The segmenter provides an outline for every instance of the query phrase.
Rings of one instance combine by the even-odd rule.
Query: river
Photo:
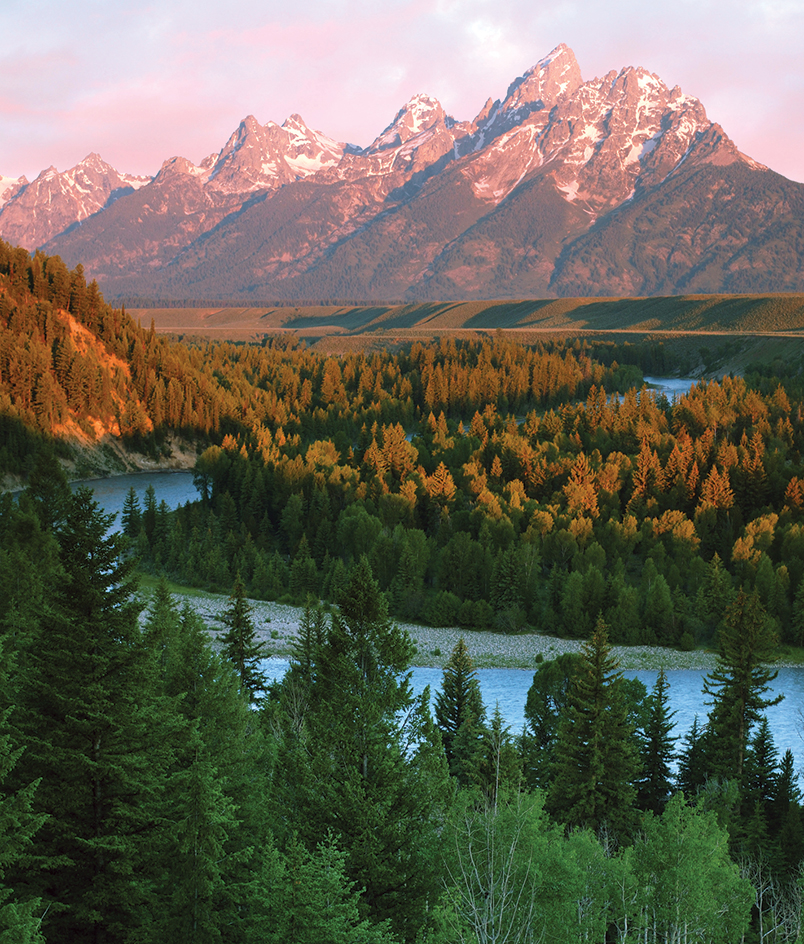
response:
[[[128,492],[133,486],[139,500],[141,509],[144,507],[146,491],[151,484],[154,488],[157,506],[163,499],[171,510],[185,504],[199,500],[199,493],[193,485],[193,473],[185,471],[154,471],[130,474],[100,479],[83,480],[71,483],[71,487],[87,486],[93,490],[95,499],[106,513],[120,515]],[[119,518],[113,525],[119,529],[120,523]]]
[[[797,770],[804,753],[804,723],[800,714],[804,703],[804,668],[780,668],[770,696],[784,694],[785,698],[779,705],[767,709],[767,715],[780,760],[785,750],[791,749],[797,762]],[[490,715],[498,703],[502,715],[512,734],[520,734],[525,724],[524,710],[528,691],[533,680],[533,670],[509,669],[477,669],[477,674],[484,703]],[[666,673],[669,685],[668,698],[670,711],[675,712],[673,736],[679,739],[677,749],[681,747],[681,740],[688,732],[697,714],[700,724],[704,724],[707,709],[704,703],[702,692],[704,673],[692,670],[671,670]],[[412,671],[412,688],[419,695],[429,684],[433,706],[436,692],[441,689],[443,669],[414,667]],[[288,660],[273,658],[263,661],[263,668],[271,681],[281,679],[288,667]],[[626,671],[625,677],[639,679],[651,692],[658,674],[654,671]]]

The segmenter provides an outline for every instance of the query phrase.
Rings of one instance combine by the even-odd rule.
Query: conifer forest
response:
[[[629,344],[556,338],[532,346],[511,341],[504,332],[327,356],[284,334],[250,344],[167,338],[109,305],[79,267],[0,243],[0,474],[25,485],[20,494],[0,493],[0,944],[471,944],[626,944],[794,944],[803,940],[804,844],[799,773],[790,750],[779,756],[765,714],[779,656],[798,658],[804,642],[804,384],[781,364],[697,384],[672,402],[643,385],[643,373],[673,372],[672,356],[658,341]],[[521,732],[482,700],[471,651],[462,640],[451,652],[433,703],[410,686],[416,647],[396,620],[513,634],[534,632],[582,640],[581,652],[535,664]],[[87,487],[70,488],[64,471],[80,448],[102,450],[105,436],[157,462],[179,438],[194,446],[197,500],[172,511],[150,491],[143,504],[130,492],[115,531]],[[624,678],[612,653],[613,644],[714,649],[718,663],[705,680],[699,718],[684,738],[675,738],[664,672],[651,690]],[[280,682],[267,684],[249,599],[276,600],[305,607],[289,670]],[[170,583],[226,593],[225,632],[216,647],[198,615],[171,596]],[[140,573],[158,581],[146,600],[137,588]]]

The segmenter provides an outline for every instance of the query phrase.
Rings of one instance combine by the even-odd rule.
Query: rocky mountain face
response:
[[[179,156],[166,162],[152,181],[120,175],[94,155],[63,175],[50,168],[31,183],[0,178],[0,236],[31,248],[42,246],[98,279],[105,294],[166,298],[343,299],[413,299],[804,290],[804,185],[789,181],[740,153],[721,127],[709,121],[701,103],[641,68],[627,68],[584,83],[572,50],[562,44],[509,86],[504,100],[488,101],[473,121],[456,121],[429,95],[415,95],[366,149],[340,143],[308,128],[297,114],[278,125],[246,117],[220,152],[195,165]]]

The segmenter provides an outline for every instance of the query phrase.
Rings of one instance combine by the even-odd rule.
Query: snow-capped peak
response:
[[[548,107],[572,94],[583,83],[579,66],[572,50],[564,44],[560,44],[546,56],[509,86],[502,109],[506,112],[526,113],[540,107]]]
[[[24,175],[18,178],[6,177],[0,174],[0,208],[21,189],[28,184],[28,180]]]
[[[421,93],[412,97],[396,115],[391,123],[369,147],[366,153],[370,153],[400,146],[414,136],[428,130],[440,122],[444,122],[447,117],[439,101],[426,94]]]

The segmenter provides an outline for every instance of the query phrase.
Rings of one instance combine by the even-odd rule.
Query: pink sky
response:
[[[697,98],[743,152],[796,181],[804,181],[804,0],[659,0],[648,10],[643,0],[329,0],[163,0],[159,3],[128,0],[4,0],[0,6],[0,175],[33,177],[51,164],[64,171],[94,150],[121,171],[153,175],[166,158],[179,154],[195,162],[220,149],[242,118],[251,113],[262,123],[298,112],[310,126],[337,139],[367,146],[413,94],[426,91],[458,119],[472,119],[487,99],[503,97],[509,83],[562,41],[574,50],[585,80],[630,65],[641,65]]]

